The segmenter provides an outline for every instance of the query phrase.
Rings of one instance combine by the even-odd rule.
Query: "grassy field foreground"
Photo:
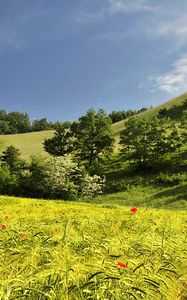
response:
[[[137,211],[132,212],[130,207],[114,206],[70,202],[24,199],[0,196],[0,214],[2,226],[0,237],[0,270],[1,274],[0,287],[0,299],[76,299],[168,299],[185,299],[186,272],[185,259],[185,211],[173,211],[141,208],[137,207]]]

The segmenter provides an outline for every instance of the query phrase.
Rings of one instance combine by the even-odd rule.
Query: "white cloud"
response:
[[[147,2],[147,0],[113,0],[109,0],[109,12],[113,14],[118,13],[122,13],[140,11],[150,11],[154,10],[152,6],[150,6]]]
[[[150,90],[155,92],[159,90],[163,92],[165,92],[169,94],[174,94],[182,92],[187,90],[187,54],[177,60],[173,63],[171,71],[166,73],[162,75],[153,76],[149,78],[153,83],[153,89]]]
[[[76,17],[76,21],[82,23],[94,23],[98,21],[103,19],[104,18],[106,14],[106,10],[105,9],[101,9],[100,11],[93,13],[83,12],[79,13]]]
[[[144,11],[153,11],[154,7],[148,4],[147,0],[106,0],[106,5],[96,12],[82,12],[77,15],[76,19],[78,22],[87,23],[92,23],[103,20],[107,17],[120,13],[125,13],[134,12],[139,11],[137,12]]]

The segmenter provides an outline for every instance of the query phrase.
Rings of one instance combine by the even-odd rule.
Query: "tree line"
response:
[[[56,121],[57,122],[52,122],[47,119],[48,118],[35,119],[31,122],[29,115],[26,113],[19,112],[15,111],[9,113],[5,110],[1,109],[0,112],[0,134],[10,134],[23,133],[39,131],[50,130],[58,128],[59,126],[62,122]],[[143,108],[139,110],[129,110],[113,111],[109,115],[113,123],[120,121],[134,115],[146,110],[146,108]],[[69,123],[71,122],[66,122]]]
[[[42,131],[47,130],[54,129],[56,125],[59,122],[51,122],[46,119],[48,118],[36,119],[32,121],[31,121],[28,114],[26,113],[18,112],[14,111],[9,113],[4,110],[0,110],[0,134],[11,134],[22,133],[38,131]]]

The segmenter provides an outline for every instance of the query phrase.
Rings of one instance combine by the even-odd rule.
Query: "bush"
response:
[[[83,181],[81,194],[84,196],[89,196],[102,193],[103,186],[106,180],[105,177],[102,178],[99,176],[98,175],[90,176],[87,174],[86,174]]]
[[[101,193],[103,187],[104,181],[99,175],[90,176],[86,173],[84,168],[79,166],[77,162],[73,160],[73,156],[69,154],[62,157],[54,157],[48,161],[44,175],[45,176],[44,181],[44,185],[49,196],[54,198],[69,199],[74,199],[81,195],[85,196],[85,195],[89,196],[94,194]]]
[[[18,195],[19,193],[19,178],[16,173],[11,173],[8,167],[7,166],[4,166],[0,167],[0,192],[1,194],[10,195]]]

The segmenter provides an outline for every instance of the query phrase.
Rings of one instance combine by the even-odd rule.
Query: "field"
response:
[[[186,224],[185,219],[185,210],[162,210],[137,206],[133,213],[130,207],[119,206],[104,198],[104,204],[94,204],[90,203],[37,200],[0,196],[2,230],[0,236],[0,269],[1,273],[0,290],[0,299],[65,299],[75,300],[84,299],[114,299],[118,300],[131,299],[167,299],[171,300],[186,299],[185,286],[186,288],[185,241]]]

